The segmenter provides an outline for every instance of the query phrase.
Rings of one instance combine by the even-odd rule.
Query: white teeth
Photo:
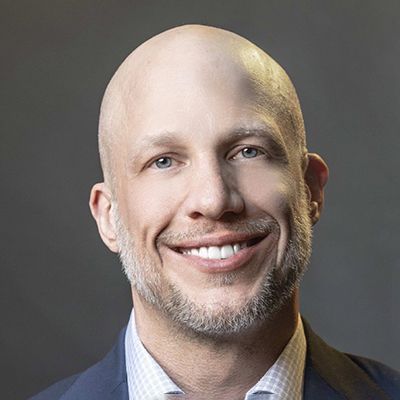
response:
[[[208,258],[208,251],[206,247],[201,247],[199,251],[198,256],[202,257],[203,258]]]
[[[224,245],[221,249],[221,258],[226,259],[224,258],[228,258],[234,254],[234,250],[231,245]]]
[[[215,246],[212,246],[208,248],[208,258],[211,259],[221,259],[221,253],[220,248]]]
[[[187,249],[183,249],[182,252],[183,254],[192,255],[207,259],[225,259],[230,257],[239,252],[243,248],[247,247],[247,242],[237,243],[232,245],[230,244],[222,246],[214,246],[197,248]]]

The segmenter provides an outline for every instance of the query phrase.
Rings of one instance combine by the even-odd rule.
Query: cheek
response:
[[[278,242],[278,256],[277,263],[281,262],[291,234],[291,221],[292,219],[296,186],[295,182],[282,172],[270,170],[267,171],[263,170],[255,171],[242,180],[240,187],[242,194],[246,200],[246,208],[250,216],[253,215],[266,215],[271,217],[279,224],[280,232]]]
[[[128,222],[130,232],[135,235],[136,239],[141,241],[153,243],[156,235],[170,222],[179,207],[177,195],[180,192],[173,185],[169,184],[165,181],[147,181],[135,182],[131,187],[127,189],[124,198],[124,204],[126,212],[126,219]]]
[[[239,189],[246,203],[247,209],[253,211],[257,210],[266,212],[276,219],[279,220],[287,214],[288,209],[293,197],[294,186],[290,179],[287,178],[285,173],[271,168],[267,170],[263,167],[249,171],[243,171],[238,176],[238,183]]]

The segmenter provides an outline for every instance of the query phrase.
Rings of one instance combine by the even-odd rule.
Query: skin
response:
[[[218,313],[224,307],[234,311],[238,309],[256,294],[265,273],[275,265],[281,266],[292,228],[291,219],[297,209],[308,213],[310,225],[318,222],[323,204],[323,189],[328,177],[328,168],[319,156],[306,151],[303,121],[295,90],[285,72],[268,55],[246,40],[230,32],[203,26],[183,26],[160,34],[137,48],[123,63],[108,86],[103,102],[100,120],[100,150],[105,181],[94,185],[89,204],[104,243],[114,252],[120,251],[114,208],[137,246],[153,264],[160,281],[160,290],[167,293],[170,281],[195,304],[211,313]],[[270,319],[233,334],[220,337],[207,337],[195,335],[170,319],[164,312],[144,299],[132,284],[132,294],[139,337],[148,350],[177,384],[192,398],[201,399],[201,393],[207,392],[207,398],[241,399],[275,361],[293,334],[298,318],[298,289],[294,290],[290,298]],[[229,284],[216,283],[227,272],[221,271],[217,274],[199,267],[198,263],[172,250],[174,246],[189,245],[200,248],[199,243],[220,241],[235,242],[235,223],[267,217],[279,224],[279,232],[269,235],[258,244],[250,259],[238,267]],[[234,133],[239,131],[264,132],[237,139]],[[244,148],[257,150],[255,157],[244,157]],[[307,209],[300,205],[301,192],[307,203]],[[166,160],[172,163],[166,168],[158,168]]]

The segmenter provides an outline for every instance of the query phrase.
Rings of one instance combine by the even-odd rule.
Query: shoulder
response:
[[[108,399],[111,393],[119,396],[116,398],[127,398],[126,393],[127,389],[126,380],[125,353],[124,339],[126,329],[124,328],[120,334],[116,344],[104,359],[81,373],[72,376],[58,382],[29,399],[32,400],[56,400],[60,399],[71,400],[93,400]]]
[[[373,360],[363,357],[357,356],[350,354],[346,354],[353,362],[365,372],[366,372],[369,377],[380,386],[383,390],[394,398],[398,397],[400,394],[400,372],[397,371],[388,366],[377,361]]]
[[[400,399],[400,373],[385,365],[367,358],[343,353],[333,348],[326,343],[317,335],[312,330],[306,321],[303,319],[304,329],[307,341],[307,349],[305,375],[305,399],[326,398],[361,400],[396,399]],[[325,396],[321,397],[322,392]]]
[[[78,379],[80,374],[76,374],[60,381],[55,383],[43,391],[32,397],[28,400],[55,400],[60,398],[74,383]]]

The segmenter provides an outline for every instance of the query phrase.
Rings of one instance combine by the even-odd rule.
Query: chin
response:
[[[274,318],[279,310],[290,300],[296,285],[287,286],[286,282],[281,285],[276,285],[276,276],[272,271],[267,273],[263,280],[253,287],[246,285],[222,287],[204,291],[204,295],[187,295],[181,288],[171,284],[168,290],[168,294],[159,305],[169,319],[192,335],[200,335],[212,338],[223,337],[234,334],[243,333]]]

